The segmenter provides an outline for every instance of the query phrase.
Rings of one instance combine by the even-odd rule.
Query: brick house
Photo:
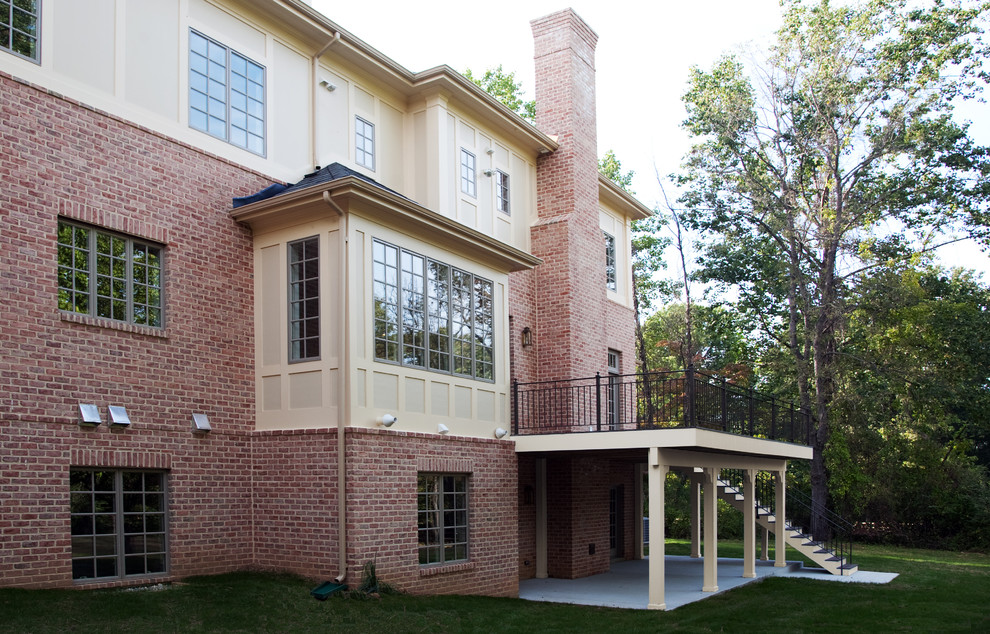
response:
[[[536,576],[578,577],[605,571],[614,558],[642,557],[644,473],[654,525],[650,607],[663,607],[662,485],[667,469],[686,470],[713,505],[722,468],[742,469],[748,504],[747,539],[755,539],[753,484],[757,470],[776,474],[779,513],[786,460],[810,458],[810,448],[756,433],[730,434],[698,426],[688,379],[681,379],[679,410],[662,424],[642,416],[642,377],[636,378],[629,227],[651,212],[597,172],[593,31],[570,9],[534,20],[537,116],[534,128],[447,66],[409,72],[299,0],[1,1],[0,78],[0,213],[0,292],[3,353],[0,363],[0,585],[21,587],[120,586],[249,568],[275,569],[356,583],[366,562],[376,560],[380,576],[407,592],[517,595],[519,580]],[[715,585],[714,552],[706,551],[705,586]],[[705,513],[708,544],[718,529]]]

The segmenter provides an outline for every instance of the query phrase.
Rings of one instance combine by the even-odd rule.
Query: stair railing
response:
[[[813,517],[817,516],[825,527],[826,534],[810,535],[811,539],[833,553],[833,555],[841,560],[841,574],[845,574],[844,570],[850,564],[853,553],[853,524],[839,515],[821,505],[814,504],[809,496],[794,488],[788,486],[787,497],[787,514],[791,519],[791,523],[796,529],[799,525],[806,526],[811,526]]]

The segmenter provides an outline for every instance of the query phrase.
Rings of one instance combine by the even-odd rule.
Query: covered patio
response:
[[[757,566],[756,554],[757,526],[757,498],[755,486],[758,471],[773,473],[773,488],[764,495],[773,495],[777,517],[785,516],[785,477],[788,459],[811,459],[811,447],[694,427],[696,428],[617,430],[604,433],[539,434],[516,437],[516,453],[532,457],[535,470],[535,583],[551,577],[566,577],[571,584],[598,573],[612,574],[635,562],[646,574],[647,608],[663,610],[669,607],[670,592],[688,591],[711,594],[737,584],[735,580],[759,578],[759,570],[788,568],[783,548],[776,548],[777,560]],[[563,534],[579,535],[590,524],[602,523],[593,507],[584,501],[594,496],[594,480],[548,478],[548,462],[568,461],[572,474],[580,471],[584,460],[606,459],[633,472],[632,518],[633,534],[632,562],[614,561],[592,570],[582,566],[584,533],[562,550],[549,541]],[[682,566],[667,572],[664,549],[665,483],[667,473],[674,468],[691,478],[692,532],[693,554],[700,557],[690,564],[700,564],[701,575],[679,576]],[[722,567],[717,552],[718,533],[716,504],[719,498],[720,474],[725,469],[739,470],[742,476],[745,557],[736,569]],[[644,559],[642,527],[644,497],[648,502],[651,525],[652,557]],[[552,504],[556,504],[565,499],[570,513],[554,522]],[[786,542],[784,521],[775,524],[775,544]],[[553,570],[567,570],[569,574],[554,574]],[[589,544],[588,555],[595,553],[594,545]],[[622,559],[618,553],[612,559]]]
[[[898,574],[860,571],[848,576],[835,576],[822,569],[802,567],[800,562],[790,561],[783,567],[776,567],[772,561],[757,561],[755,567],[756,577],[743,577],[744,563],[741,559],[720,558],[717,563],[720,574],[719,590],[705,593],[700,588],[704,565],[702,559],[685,556],[667,556],[664,567],[666,572],[666,609],[670,610],[768,577],[802,578],[829,581],[861,583],[890,583]],[[608,572],[579,579],[531,579],[519,583],[519,598],[527,600],[634,609],[647,609],[649,602],[649,558],[614,563]]]

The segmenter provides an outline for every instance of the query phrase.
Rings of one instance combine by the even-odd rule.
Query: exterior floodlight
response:
[[[192,428],[194,432],[198,432],[209,433],[212,429],[208,416],[204,413],[192,413]]]
[[[438,424],[438,433],[442,434],[446,434],[449,433],[449,428],[445,425],[441,423],[442,424]]]
[[[90,404],[79,403],[80,417],[79,424],[82,426],[97,426],[103,423],[98,406]]]
[[[109,422],[111,426],[120,427],[128,427],[131,423],[131,422],[124,406],[108,406]]]
[[[510,432],[506,429],[500,427],[495,429],[494,434],[497,439],[501,439],[506,437]]]
[[[323,79],[318,83],[323,87],[328,91],[331,92],[335,91],[337,87],[328,80]]]
[[[397,421],[397,417],[391,414],[384,414],[380,419],[381,424],[387,428],[392,426]]]

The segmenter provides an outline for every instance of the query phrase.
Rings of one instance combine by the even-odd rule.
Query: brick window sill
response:
[[[474,562],[469,561],[458,563],[419,567],[419,573],[420,577],[427,577],[441,574],[445,574],[473,570],[475,566]]]
[[[93,326],[139,334],[158,338],[167,339],[168,335],[167,330],[163,328],[156,328],[138,325],[85,315],[63,311],[58,311],[61,321]]]

